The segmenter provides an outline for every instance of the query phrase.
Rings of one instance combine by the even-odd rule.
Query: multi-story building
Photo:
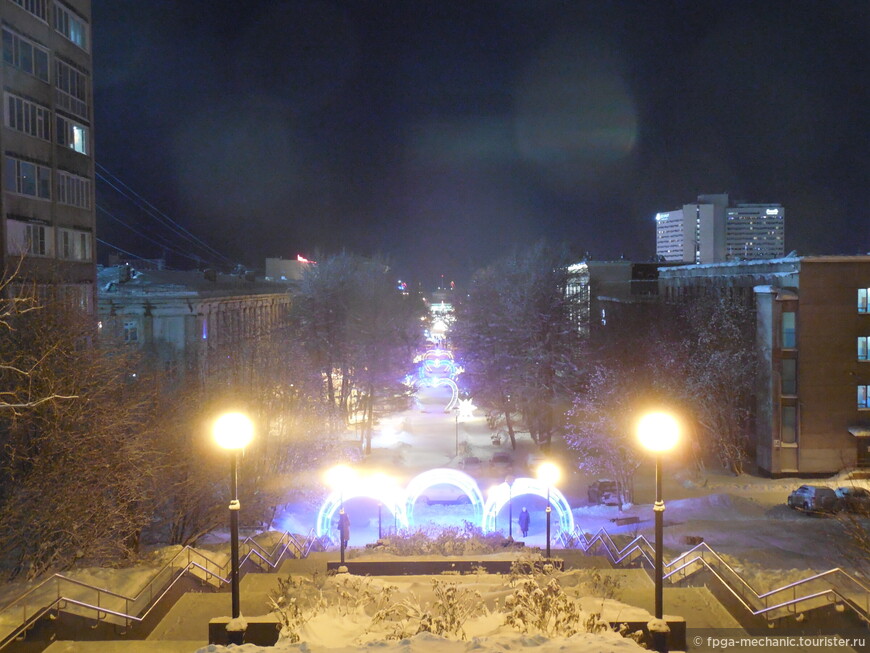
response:
[[[758,368],[745,371],[757,379],[757,404],[754,441],[758,468],[772,476],[799,475],[828,475],[852,466],[870,467],[870,256],[817,256],[660,268],[659,279],[664,299],[683,303],[697,296],[712,293],[726,293],[756,306],[756,341],[746,345],[757,350]]]
[[[208,372],[211,358],[227,358],[228,353],[238,353],[240,344],[287,325],[291,303],[291,288],[290,284],[259,281],[248,275],[225,275],[212,272],[153,270],[138,271],[126,266],[99,269],[98,311],[101,334],[145,350],[156,365],[170,377],[179,377],[189,373],[203,373]]]
[[[0,22],[2,26],[3,65],[0,69],[3,92],[3,125],[0,131],[0,163],[2,224],[0,255],[7,271],[22,261],[19,278],[36,284],[41,295],[54,289],[84,309],[93,312],[95,296],[94,231],[95,227],[91,42],[91,0],[0,0]]]
[[[736,260],[751,260],[781,257],[784,253],[784,208],[778,204],[739,204],[730,208],[728,194],[699,195],[696,202],[671,211],[656,213],[656,256],[662,261],[704,264]]]

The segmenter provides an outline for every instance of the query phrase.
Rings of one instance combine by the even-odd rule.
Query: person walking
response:
[[[345,549],[349,540],[350,528],[350,521],[348,515],[341,508],[338,524],[338,528],[340,536],[340,542],[342,550]]]
[[[530,515],[526,507],[523,507],[518,519],[518,522],[523,536],[527,538],[530,524]]]

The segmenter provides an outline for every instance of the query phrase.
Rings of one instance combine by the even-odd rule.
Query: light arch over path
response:
[[[333,541],[337,539],[333,533],[332,520],[335,513],[340,507],[343,502],[362,497],[370,498],[380,503],[392,513],[400,528],[408,529],[408,519],[406,508],[405,491],[398,487],[374,484],[368,484],[361,478],[353,487],[346,489],[342,492],[334,491],[328,495],[321,507],[317,517],[316,528],[316,536],[321,537],[326,536]]]
[[[444,484],[456,487],[468,497],[474,512],[474,519],[477,523],[484,515],[484,498],[475,480],[469,475],[457,470],[446,468],[437,468],[423,472],[415,477],[409,482],[405,491],[406,497],[406,512],[408,524],[413,526],[413,512],[415,503],[431,487]]]
[[[511,497],[516,498],[523,495],[534,495],[547,499],[547,485],[536,478],[520,477],[515,480],[511,488],[504,482],[490,490],[483,512],[483,518],[481,524],[484,533],[495,531],[496,517],[504,506],[508,504]],[[557,488],[550,486],[550,503],[558,518],[557,525],[562,532],[573,533],[575,528],[573,516],[570,506],[563,494]],[[556,532],[552,537],[556,538]]]

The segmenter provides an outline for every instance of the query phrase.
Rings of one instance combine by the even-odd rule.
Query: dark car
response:
[[[588,488],[587,494],[589,502],[593,504],[619,505],[619,500],[618,487],[615,481],[608,479],[599,479],[592,483]]]
[[[460,468],[468,470],[473,469],[478,469],[482,465],[480,458],[472,456],[468,456],[460,460],[458,464]]]
[[[790,508],[803,510],[809,512],[834,512],[838,506],[838,499],[833,489],[825,486],[803,485],[791,492],[787,499],[787,503]]]
[[[508,471],[512,466],[512,458],[509,453],[500,452],[494,454],[491,459],[491,466],[497,469]]]
[[[838,501],[837,508],[846,512],[870,515],[870,492],[866,489],[858,487],[839,487],[835,491]]]

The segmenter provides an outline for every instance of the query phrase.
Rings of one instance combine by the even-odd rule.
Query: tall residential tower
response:
[[[95,286],[94,240],[95,234],[92,77],[90,0],[0,0],[3,57],[2,76],[4,120],[0,134],[2,191],[0,198],[2,213],[2,261],[6,270],[14,269],[23,256],[20,279],[35,283],[41,295],[54,291],[89,312],[94,312]]]

